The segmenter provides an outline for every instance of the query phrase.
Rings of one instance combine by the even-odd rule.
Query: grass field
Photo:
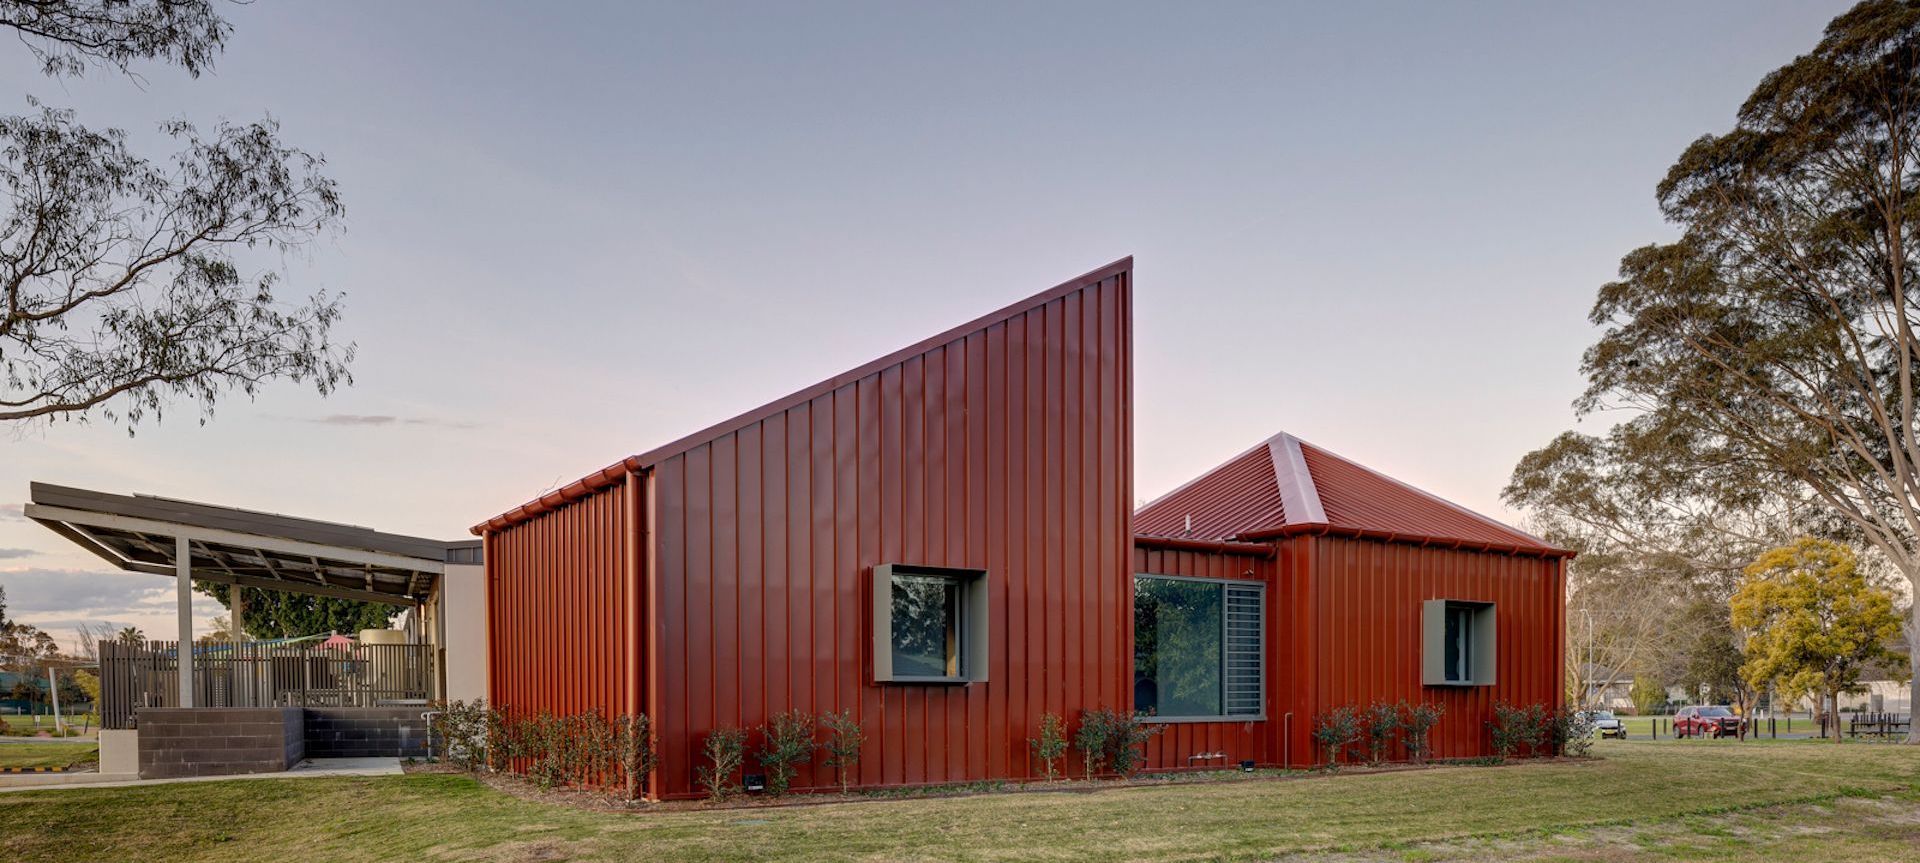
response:
[[[7,730],[17,734],[29,734],[39,730],[51,731],[54,726],[53,718],[48,715],[38,716],[39,724],[34,724],[35,717],[27,715],[0,715],[0,724],[5,725]],[[70,727],[77,730],[82,727],[82,716],[65,716],[65,720]]]
[[[1635,716],[1622,716],[1621,719],[1630,737],[1637,738],[1649,737],[1656,721],[1667,723],[1662,733],[1663,737],[1670,735],[1671,717]],[[1785,717],[1778,719],[1775,725],[1779,733],[1809,734],[1818,732],[1818,726],[1808,714],[1795,714],[1790,724]]]
[[[97,745],[91,743],[46,742],[0,743],[0,768],[69,767],[97,760]]]
[[[954,799],[890,800],[770,809],[608,814],[517,799],[461,776],[428,774],[352,779],[260,780],[0,794],[0,860],[85,861],[136,856],[145,861],[375,860],[1265,860],[1300,855],[1348,860],[1614,860],[1655,849],[1672,859],[1844,859],[1854,863],[1911,859],[1920,839],[1920,748],[1878,744],[1831,745],[1609,741],[1596,748],[1601,760],[1117,789],[1093,793],[1004,793]]]

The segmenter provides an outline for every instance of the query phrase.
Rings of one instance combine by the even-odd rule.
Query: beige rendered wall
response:
[[[441,583],[441,599],[444,618],[444,651],[446,674],[447,700],[470,701],[486,697],[488,676],[487,662],[485,574],[482,565],[447,564]]]

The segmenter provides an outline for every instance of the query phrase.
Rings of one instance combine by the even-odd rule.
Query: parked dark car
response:
[[[1725,706],[1683,707],[1673,718],[1673,729],[1676,737],[1711,737],[1715,738],[1740,735],[1741,720]]]

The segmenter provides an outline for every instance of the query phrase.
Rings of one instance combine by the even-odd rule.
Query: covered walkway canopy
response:
[[[192,644],[191,583],[196,581],[411,607],[421,606],[434,596],[447,563],[478,563],[481,543],[477,540],[450,542],[379,532],[368,528],[145,495],[124,495],[34,482],[23,514],[123,570],[176,577],[180,644]],[[190,674],[181,674],[184,706],[191,706]],[[239,629],[242,608],[233,607],[234,628]]]

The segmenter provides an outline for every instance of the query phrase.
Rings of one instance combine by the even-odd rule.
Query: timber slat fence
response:
[[[432,645],[421,644],[362,644],[341,648],[328,648],[309,643],[243,642],[216,642],[193,645],[192,668],[196,707],[334,706],[339,707],[369,707],[422,703],[431,696],[434,678]],[[101,668],[100,722],[103,729],[132,729],[138,707],[178,707],[178,643],[155,641],[134,644],[102,641],[98,645]]]

